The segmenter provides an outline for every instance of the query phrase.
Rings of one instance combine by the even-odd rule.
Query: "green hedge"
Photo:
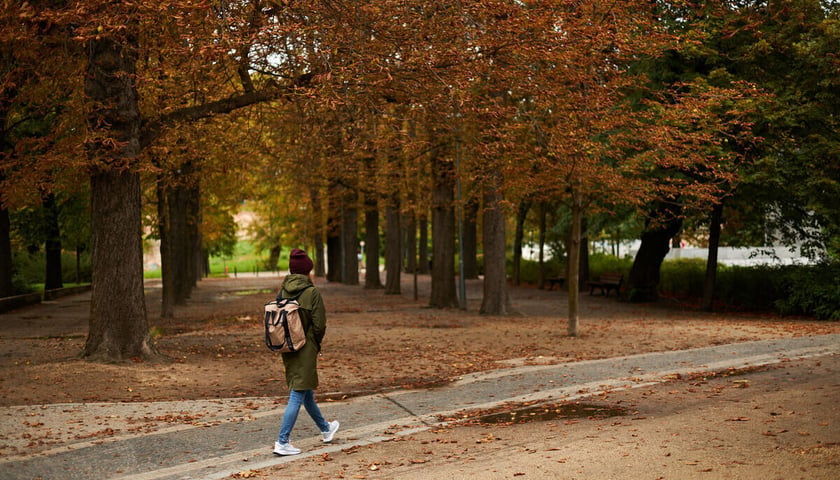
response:
[[[774,311],[782,315],[799,315],[812,316],[818,319],[840,319],[840,262],[812,265],[772,266],[719,266],[716,278],[715,299],[725,304],[751,310]],[[705,273],[705,260],[688,260],[666,261],[663,265],[659,291],[681,297],[702,298]]]
[[[840,320],[840,262],[812,265],[776,266],[733,266],[719,265],[716,277],[715,300],[731,307],[747,310],[776,312],[781,315],[800,315],[829,320]],[[659,289],[660,293],[671,296],[697,300],[702,299],[706,265],[705,259],[666,260],[662,265]],[[590,278],[595,278],[603,272],[621,272],[628,276],[633,262],[632,258],[622,258],[594,253],[590,258]],[[523,283],[537,283],[538,262],[523,260],[521,267],[521,279]],[[565,271],[565,265],[553,259],[547,263],[547,276],[552,276]]]
[[[13,256],[14,271],[13,276],[13,287],[18,294],[35,292],[39,287],[43,288],[46,275],[46,259],[43,251],[30,254],[24,251],[14,251]],[[65,284],[76,284],[77,278],[76,255],[72,253],[62,252],[62,279]],[[80,263],[78,275],[80,283],[90,283],[92,276],[91,262],[89,253],[83,253],[80,257]]]

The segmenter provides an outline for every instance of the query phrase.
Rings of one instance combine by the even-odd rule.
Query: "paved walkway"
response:
[[[305,452],[295,457],[277,457],[270,453],[282,416],[282,405],[232,421],[196,426],[184,425],[146,434],[140,433],[100,442],[78,442],[30,458],[0,460],[0,477],[7,479],[177,479],[219,479],[243,470],[257,469],[393,438],[445,423],[441,419],[465,410],[489,408],[507,402],[576,400],[608,390],[643,387],[691,373],[723,371],[775,364],[799,358],[840,354],[840,334],[741,343],[681,351],[646,354],[549,366],[520,367],[471,375],[443,388],[411,391],[398,391],[320,405],[326,417],[340,419],[342,427],[333,444],[323,445],[309,417],[302,410],[294,435],[294,443]],[[201,402],[168,402],[160,409],[181,411]],[[64,405],[32,408],[55,408],[64,412],[85,411],[82,405]],[[99,405],[99,414],[106,415],[109,409],[125,408],[125,404]],[[233,403],[250,400],[228,400]]]

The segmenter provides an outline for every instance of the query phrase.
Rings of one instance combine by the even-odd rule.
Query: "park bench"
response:
[[[548,285],[548,290],[553,290],[554,286],[557,285],[561,288],[563,287],[566,279],[564,275],[560,273],[560,275],[552,277],[547,277],[545,280]]]
[[[619,294],[621,286],[623,282],[623,274],[619,273],[611,273],[602,273],[598,278],[598,280],[592,281],[587,281],[586,283],[590,288],[590,295],[593,295],[596,288],[600,290],[602,295],[609,296],[610,290],[615,290],[617,295]]]

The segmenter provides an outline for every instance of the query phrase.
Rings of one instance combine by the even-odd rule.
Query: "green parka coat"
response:
[[[303,348],[297,352],[282,354],[285,370],[286,381],[290,390],[313,390],[318,387],[317,357],[320,350],[320,345],[326,331],[326,311],[320,294],[307,275],[297,274],[290,274],[283,281],[280,294],[282,298],[296,298],[304,311],[303,320],[311,322],[307,332],[307,340]]]

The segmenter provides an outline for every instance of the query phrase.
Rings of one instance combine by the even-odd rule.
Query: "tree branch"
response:
[[[186,107],[169,113],[151,121],[144,122],[141,129],[141,148],[147,147],[160,135],[163,129],[176,124],[192,122],[220,114],[226,114],[238,109],[286,97],[292,94],[298,89],[309,85],[314,77],[315,73],[307,73],[297,77],[292,84],[284,86],[275,86],[249,92],[237,94],[226,98],[203,104]]]

